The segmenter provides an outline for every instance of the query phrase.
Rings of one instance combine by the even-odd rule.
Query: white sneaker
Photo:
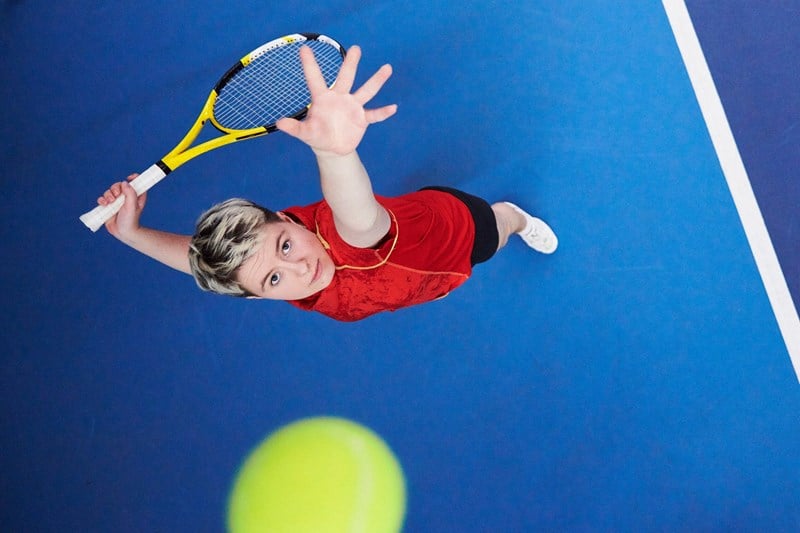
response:
[[[509,202],[503,202],[525,217],[527,222],[525,228],[521,231],[517,233],[525,242],[528,246],[541,253],[548,254],[552,254],[557,249],[558,243],[557,237],[551,228],[541,219],[534,217],[527,213],[517,206]]]

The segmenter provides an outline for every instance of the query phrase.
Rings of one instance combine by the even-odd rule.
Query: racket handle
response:
[[[88,212],[80,216],[80,220],[93,232],[95,232],[120,210],[125,200],[125,196],[121,195],[114,201],[110,204],[104,206],[100,205]],[[159,165],[154,164],[129,183],[139,196],[164,178],[166,174]]]

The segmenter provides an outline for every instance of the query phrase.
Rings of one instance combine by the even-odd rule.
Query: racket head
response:
[[[245,56],[224,75],[213,89],[216,94],[210,118],[215,127],[227,133],[241,132],[254,135],[275,131],[275,122],[284,117],[300,119],[307,113],[311,100],[299,56],[299,50],[303,45],[311,48],[325,80],[329,87],[334,84],[346,52],[341,44],[329,37],[319,34],[303,33],[285,36],[262,45]]]

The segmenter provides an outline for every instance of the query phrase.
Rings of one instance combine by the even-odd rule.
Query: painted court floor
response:
[[[419,2],[227,2],[90,4],[85,2],[0,1],[1,94],[7,103],[2,132],[2,312],[0,522],[7,531],[223,531],[227,493],[242,458],[270,432],[301,417],[335,414],[366,425],[387,440],[403,467],[409,492],[405,531],[797,531],[800,527],[800,386],[797,373],[800,287],[798,188],[798,3],[712,2],[699,1]],[[235,59],[273,37],[312,30],[364,48],[360,80],[388,61],[395,71],[375,104],[398,103],[398,115],[370,128],[359,150],[378,193],[391,196],[432,184],[458,187],[493,201],[509,199],[550,221],[561,242],[553,257],[534,254],[517,240],[476,271],[468,282],[443,300],[345,325],[277,302],[245,301],[205,294],[187,277],[137,255],[104,232],[90,233],[77,219],[110,183],[150,165],[184,134],[215,81]],[[277,209],[316,201],[320,194],[313,154],[287,136],[272,135],[206,154],[177,170],[150,192],[143,224],[189,234],[198,215],[214,203],[238,195]]]

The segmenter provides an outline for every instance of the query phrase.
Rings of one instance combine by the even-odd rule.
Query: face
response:
[[[241,286],[256,297],[280,300],[298,300],[312,295],[328,286],[332,280],[336,269],[333,262],[321,243],[313,233],[281,215],[282,221],[266,224],[262,229],[256,252],[242,264],[238,272],[237,280]]]

